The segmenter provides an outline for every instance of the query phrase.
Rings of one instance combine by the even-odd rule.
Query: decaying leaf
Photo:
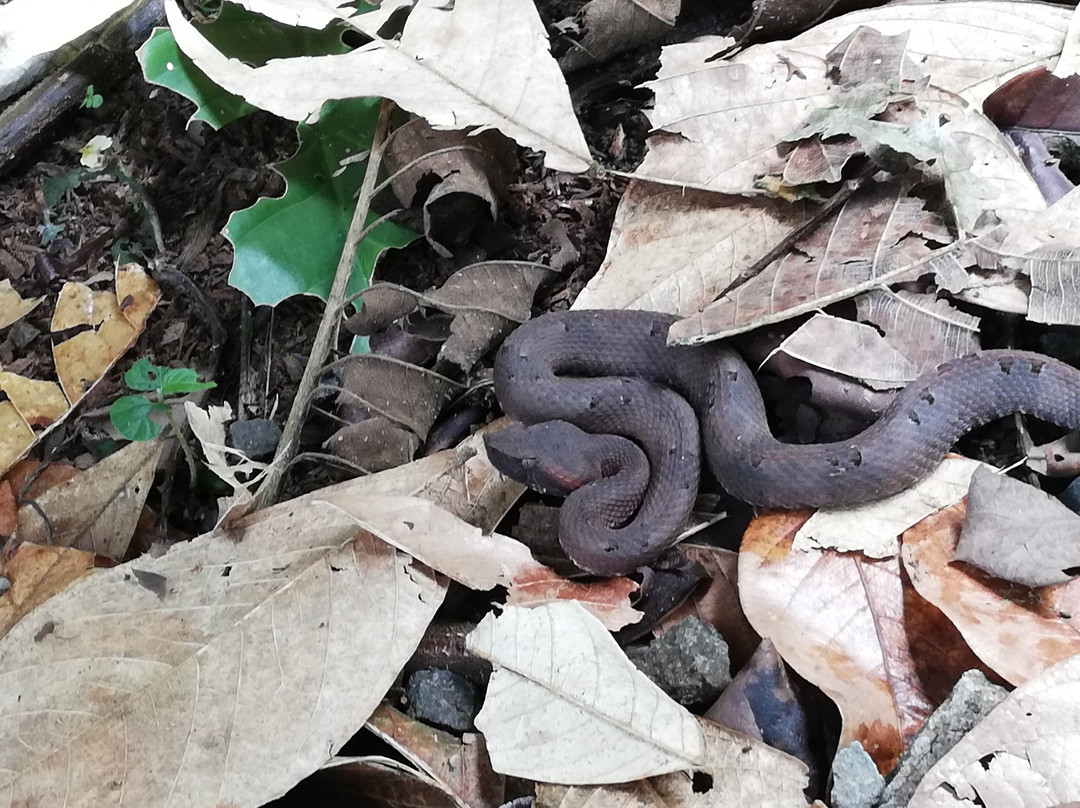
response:
[[[13,804],[63,804],[91,808],[129,802],[145,807],[216,802],[254,808],[280,795],[327,760],[367,719],[407,660],[442,599],[445,588],[428,570],[365,533],[333,509],[295,511],[290,502],[263,513],[258,524],[235,537],[214,532],[174,547],[162,557],[142,559],[89,576],[45,602],[0,640],[0,740],[0,786]]]
[[[1080,753],[1080,656],[1072,656],[1047,670],[1018,688],[962,739],[926,774],[909,803],[909,808],[960,808],[977,804],[990,808],[1011,808],[1015,806],[1052,806],[1080,800],[1080,769],[1074,763]]]
[[[602,624],[575,602],[559,602],[532,609],[506,607],[501,616],[487,615],[467,638],[467,649],[494,664],[485,702],[475,722],[485,736],[495,771],[544,781],[583,784],[619,783],[669,772],[697,768],[706,762],[706,737],[695,719],[634,667]]]
[[[606,62],[613,56],[660,38],[673,27],[682,7],[682,0],[590,0],[578,11],[581,31],[565,37],[570,43],[566,53],[558,59],[562,69],[568,72],[590,65]]]
[[[955,505],[929,517],[904,534],[901,553],[906,572],[919,595],[945,614],[961,633],[965,641],[984,663],[1010,683],[1019,685],[1036,677],[1049,667],[1080,652],[1080,637],[1075,619],[1080,613],[1080,584],[1075,582],[1037,590],[999,580],[976,569],[951,563],[964,518],[964,506]]]

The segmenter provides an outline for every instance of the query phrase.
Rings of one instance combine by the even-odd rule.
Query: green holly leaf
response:
[[[286,181],[286,192],[281,198],[261,198],[252,207],[232,213],[224,232],[236,250],[229,282],[260,305],[274,305],[288,297],[302,293],[327,298],[355,206],[367,161],[352,161],[370,148],[378,115],[379,99],[348,99],[325,103],[316,123],[298,125],[300,145],[294,156],[276,166]],[[379,255],[389,247],[404,247],[418,236],[414,233],[389,221],[376,226],[359,246],[348,293],[366,288]],[[368,224],[379,217],[372,212]]]

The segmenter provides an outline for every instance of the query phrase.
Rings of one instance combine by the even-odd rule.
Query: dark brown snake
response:
[[[507,416],[527,426],[552,421],[570,422],[586,432],[632,439],[604,438],[598,445],[565,423],[528,429],[517,425],[489,437],[489,456],[501,471],[548,492],[569,494],[560,514],[560,540],[571,559],[584,570],[603,575],[623,575],[650,561],[671,544],[684,525],[697,494],[702,443],[711,472],[731,495],[757,505],[783,507],[851,505],[884,497],[910,486],[931,471],[962,434],[993,419],[1018,411],[1068,428],[1080,428],[1080,370],[1043,355],[1016,350],[989,350],[945,363],[907,386],[874,424],[853,438],[835,443],[797,445],[778,442],[769,431],[764,405],[752,373],[737,353],[717,342],[693,347],[668,347],[666,337],[675,316],[651,312],[598,310],[546,314],[523,325],[505,341],[495,360],[495,392]],[[633,462],[637,444],[645,451],[648,478]],[[592,476],[600,481],[578,488]]]

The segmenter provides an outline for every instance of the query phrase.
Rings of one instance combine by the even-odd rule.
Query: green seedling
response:
[[[85,95],[81,105],[83,108],[90,109],[96,109],[102,106],[103,100],[103,96],[94,92],[94,87],[92,84],[87,87]]]
[[[110,408],[110,421],[127,440],[146,441],[157,438],[162,426],[150,419],[153,412],[163,413],[177,435],[179,431],[171,416],[169,405],[164,401],[169,396],[186,394],[215,387],[215,382],[200,382],[195,371],[188,368],[168,368],[155,365],[145,358],[141,358],[126,373],[124,379],[129,389],[154,394],[150,398],[139,395],[125,395],[116,400]]]

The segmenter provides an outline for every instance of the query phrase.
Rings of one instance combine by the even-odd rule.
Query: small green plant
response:
[[[81,107],[88,109],[95,109],[100,107],[103,102],[103,96],[94,92],[94,87],[92,84],[87,87],[84,99],[81,103]]]
[[[162,427],[150,418],[152,412],[161,412],[169,422],[175,434],[179,435],[180,431],[173,420],[165,397],[190,393],[215,387],[215,382],[200,382],[195,371],[188,368],[167,368],[154,365],[147,358],[141,358],[125,373],[124,381],[130,389],[154,394],[154,400],[140,395],[126,395],[117,399],[110,408],[110,421],[125,438],[136,441],[148,441],[158,436]]]

